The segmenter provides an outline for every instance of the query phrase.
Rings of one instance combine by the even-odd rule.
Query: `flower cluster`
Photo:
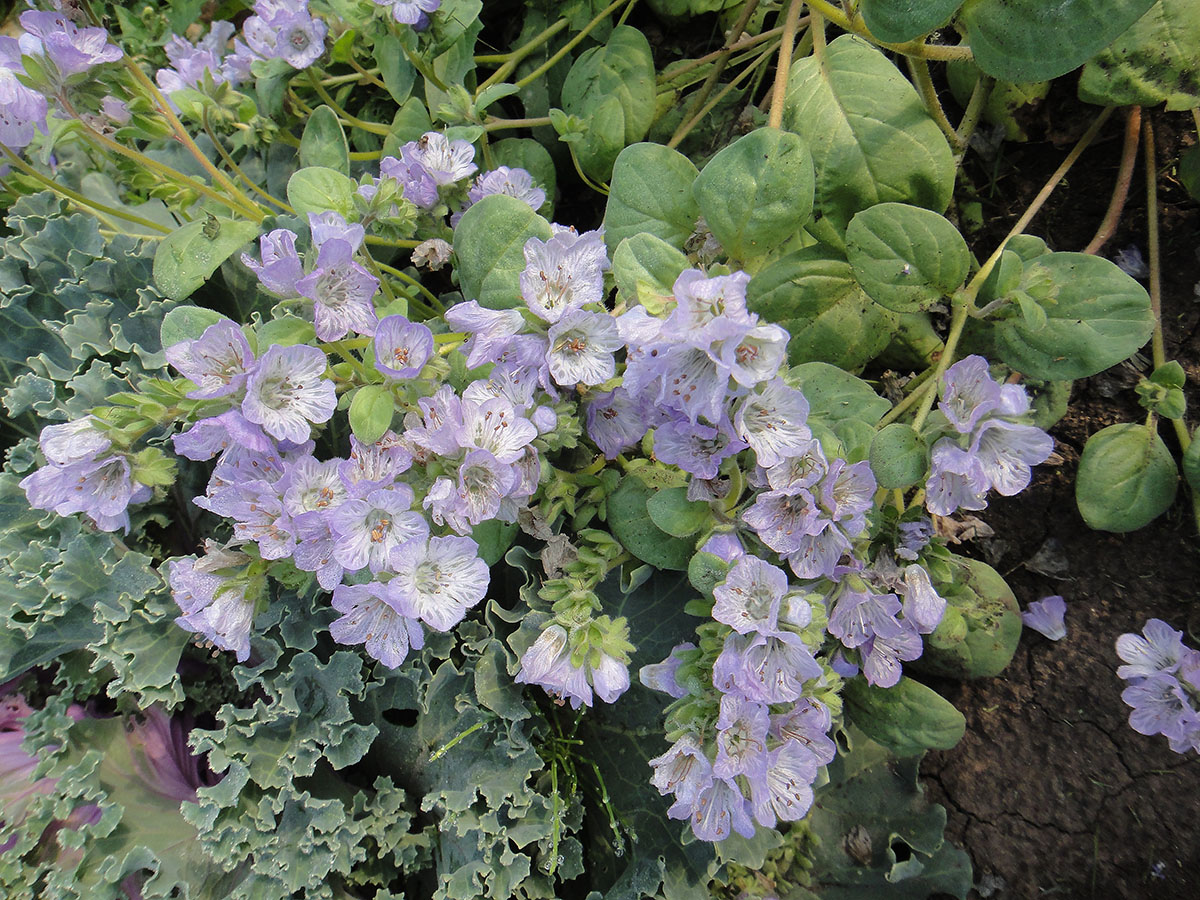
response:
[[[128,505],[145,502],[152,494],[151,488],[134,480],[128,455],[111,451],[111,441],[96,427],[97,423],[89,416],[72,422],[44,427],[39,437],[39,446],[48,463],[20,481],[31,506],[37,509],[52,510],[62,516],[83,512],[102,530],[129,530]]]
[[[315,18],[310,14],[308,0],[255,0],[253,14],[243,24],[243,35],[250,50],[261,59],[282,59],[295,69],[306,69],[324,53],[324,42],[329,28],[323,20]]]
[[[1130,633],[1121,635],[1115,643],[1118,655],[1124,663],[1116,673],[1130,685],[1122,692],[1122,700],[1131,707],[1130,726],[1141,735],[1163,734],[1175,752],[1200,751],[1200,652],[1183,644],[1183,634],[1160,619],[1147,620],[1141,635]]]
[[[376,5],[389,9],[392,17],[397,23],[410,25],[420,31],[429,25],[429,15],[437,10],[441,5],[442,0],[372,0]]]
[[[1045,461],[1053,451],[1053,438],[1027,421],[1031,403],[1023,387],[1015,384],[999,384],[991,377],[987,361],[979,356],[969,356],[949,367],[945,373],[939,407],[953,433],[938,440],[932,447],[932,470],[926,485],[926,509],[937,515],[948,516],[958,509],[977,510],[985,508],[987,491],[994,489],[1007,497],[1026,488],[1031,478],[1031,466]]]
[[[156,72],[156,80],[160,88],[168,94],[187,88],[202,88],[208,79],[215,85],[228,83],[232,88],[251,78],[250,67],[258,57],[242,39],[234,39],[231,52],[228,45],[235,31],[234,25],[227,21],[219,20],[213,22],[209,32],[194,44],[177,35],[172,35],[164,47],[170,64]]]

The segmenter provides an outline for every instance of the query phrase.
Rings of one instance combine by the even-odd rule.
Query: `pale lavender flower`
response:
[[[499,166],[498,168],[480,175],[468,192],[468,200],[471,205],[488,196],[499,194],[511,196],[525,203],[536,212],[545,203],[546,195],[544,190],[534,185],[532,176],[527,170],[517,167]]]
[[[864,676],[869,684],[883,688],[890,688],[898,683],[902,673],[901,662],[914,660],[920,657],[923,651],[923,642],[912,624],[905,620],[901,624],[901,631],[895,635],[886,635],[876,634],[864,645],[860,649]]]
[[[1067,633],[1064,621],[1066,606],[1064,599],[1058,595],[1052,595],[1031,603],[1021,617],[1025,626],[1034,630],[1053,641],[1058,641],[1065,637]]]
[[[675,646],[664,662],[642,666],[639,672],[639,681],[648,688],[667,694],[676,700],[687,695],[689,690],[678,681],[677,675],[679,668],[684,661],[683,654],[696,649],[696,645],[689,641]]]
[[[319,250],[329,240],[340,240],[348,244],[353,252],[358,252],[365,238],[365,227],[359,223],[349,224],[341,214],[331,210],[319,214],[309,213],[307,217],[313,246]]]
[[[212,24],[209,32],[195,44],[178,35],[173,34],[164,46],[170,66],[157,71],[155,79],[160,89],[167,94],[186,88],[201,88],[208,77],[215,86],[231,80],[236,87],[237,80],[228,78],[232,73],[221,64],[228,42],[235,30],[234,23],[217,19]]]
[[[457,493],[461,506],[461,513],[470,525],[477,525],[486,520],[496,518],[503,498],[516,486],[518,476],[512,465],[500,463],[489,451],[480,449],[467,453],[458,471]]]
[[[1137,245],[1132,244],[1117,251],[1113,257],[1113,262],[1126,274],[1135,279],[1146,279],[1149,275],[1149,270],[1140,249]]]
[[[325,22],[310,15],[307,0],[255,0],[254,14],[243,23],[243,34],[249,47],[264,59],[280,58],[296,69],[306,69],[324,53],[324,42],[328,29]]]
[[[213,399],[230,395],[241,389],[255,360],[249,344],[240,327],[230,320],[222,319],[206,328],[198,339],[182,341],[164,349],[166,359],[179,373],[197,386],[186,394],[193,399]]]
[[[412,454],[398,435],[388,430],[379,440],[372,444],[364,444],[351,434],[350,441],[351,447],[350,458],[339,463],[339,473],[351,496],[360,498],[378,488],[385,488],[395,483],[399,476],[411,467],[413,460]]]
[[[765,545],[783,555],[789,555],[800,551],[804,545],[803,538],[816,530],[818,526],[819,511],[811,493],[801,487],[788,491],[767,491],[759,493],[753,505],[743,513],[742,518],[758,535]]]
[[[432,356],[434,344],[432,332],[423,324],[410,322],[404,315],[392,315],[379,320],[374,336],[374,350],[377,369],[386,376],[399,380],[415,378]]]
[[[478,555],[478,545],[469,537],[448,536],[413,539],[398,546],[391,552],[391,564],[396,574],[388,583],[389,597],[394,607],[409,617],[419,619],[434,630],[447,631],[463,619],[467,611],[479,603],[486,594],[490,577],[487,565]]]
[[[605,703],[613,703],[630,687],[630,678],[627,664],[608,654],[600,651],[598,662],[593,665],[589,663],[588,667],[591,684],[596,696]]]
[[[830,612],[828,626],[829,632],[840,640],[844,646],[851,648],[860,647],[877,635],[887,639],[899,637],[905,629],[896,616],[901,610],[901,602],[895,594],[877,594],[864,590],[847,589],[843,590]]]
[[[729,634],[713,668],[713,683],[716,688],[726,694],[736,693],[748,700],[765,704],[790,703],[800,699],[805,681],[821,677],[823,671],[800,636],[790,632],[783,631],[771,634],[753,633],[745,635]]]
[[[712,767],[698,736],[692,733],[685,733],[663,754],[649,761],[653,773],[650,783],[664,796],[671,793],[677,800],[668,815],[672,818],[689,818],[691,813],[690,806],[700,792],[712,782]]]
[[[728,370],[720,363],[712,359],[706,351],[683,343],[675,343],[660,353],[652,349],[647,355],[647,368],[654,373],[654,379],[659,382],[658,401],[665,408],[681,412],[692,422],[703,416],[713,423],[723,417],[729,378]],[[746,435],[735,419],[735,426],[740,437],[745,441]],[[628,367],[625,380],[628,386]]]
[[[643,399],[632,394],[622,387],[617,387],[612,391],[593,394],[586,405],[586,420],[588,435],[607,459],[614,459],[622,452],[638,443],[646,433],[648,417]]]
[[[716,777],[697,794],[690,819],[693,831],[700,840],[715,842],[724,841],[733,831],[747,838],[753,837],[755,828],[749,813],[749,805],[736,784],[728,778]]]
[[[292,560],[298,570],[314,573],[319,584],[325,591],[333,591],[342,581],[346,569],[337,558],[338,538],[331,529],[329,515],[324,511],[311,511],[298,514],[293,519],[297,540]]]
[[[93,459],[111,446],[111,442],[97,427],[98,421],[89,415],[69,422],[44,427],[38,437],[39,448],[50,463],[57,465],[64,466]]]
[[[414,456],[423,461],[433,456],[453,456],[461,449],[460,440],[463,429],[463,402],[450,385],[443,385],[430,397],[419,398],[418,406],[422,413],[410,412],[406,414],[402,439]],[[498,397],[494,402],[504,405],[505,401]],[[482,404],[470,404],[473,410]]]
[[[127,103],[110,95],[105,97],[101,100],[100,109],[101,113],[115,125],[121,125],[128,124],[132,115]]]
[[[756,319],[746,309],[746,289],[751,275],[742,271],[730,275],[709,277],[697,269],[690,269],[680,273],[673,286],[676,307],[663,326],[662,334],[667,340],[687,342],[697,348],[707,350],[714,342],[742,334],[756,324]]]
[[[801,392],[788,386],[780,379],[775,379],[747,396],[738,407],[734,416],[734,426],[737,433],[756,453],[758,464],[766,468],[773,467],[789,457],[802,455],[811,451],[812,434],[805,424],[809,410],[809,405]]]
[[[260,237],[260,248],[261,264],[247,254],[241,256],[242,263],[253,271],[264,288],[275,295],[286,298],[298,297],[297,283],[303,276],[303,264],[295,248],[296,234],[288,229],[275,229]]]
[[[537,429],[528,419],[519,415],[507,399],[500,397],[481,403],[463,401],[461,405],[461,427],[457,429],[458,446],[464,449],[481,449],[489,451],[501,463],[515,463],[520,459],[529,443],[537,437]]]
[[[341,585],[333,590],[332,607],[343,615],[329,624],[330,635],[337,642],[343,644],[364,644],[367,654],[392,670],[401,665],[407,657],[409,649],[418,650],[424,646],[424,632],[419,622],[403,615],[390,605],[385,587],[377,582],[358,585]]]
[[[948,516],[959,509],[980,510],[986,507],[986,492],[990,483],[977,457],[961,448],[951,438],[942,438],[934,444],[931,455],[931,474],[926,483],[926,508],[935,515]]]
[[[729,563],[734,563],[747,554],[745,548],[735,531],[715,532],[700,548],[700,552],[710,553]]]
[[[677,418],[660,425],[654,432],[654,455],[659,461],[676,466],[700,479],[714,479],[718,474],[722,461],[746,448],[745,442],[732,437],[727,428],[717,428]]]
[[[119,47],[109,42],[109,35],[103,28],[93,27],[79,28],[63,16],[53,12],[29,11],[21,14],[20,23],[30,37],[22,40],[22,51],[29,55],[44,54],[63,78],[82,73],[99,64],[119,60],[124,54]]]
[[[48,106],[46,97],[23,84],[16,76],[24,73],[21,57],[22,49],[15,38],[0,35],[0,144],[18,153],[32,142],[36,131],[47,133],[46,117]]]
[[[514,309],[504,310],[490,310],[480,306],[477,301],[472,300],[452,306],[443,315],[447,323],[456,330],[472,335],[461,350],[467,355],[468,368],[474,368],[484,364],[498,362],[501,354],[518,334],[524,323],[520,312]]]
[[[823,479],[829,470],[829,464],[825,457],[817,440],[812,439],[793,445],[791,449],[796,452],[766,469],[767,482],[772,490],[787,492],[796,489],[806,489],[811,488]]]
[[[382,158],[380,165],[380,178],[391,178],[400,185],[402,195],[408,200],[422,209],[431,209],[439,200],[438,184],[433,177],[419,162],[411,158],[389,157]]]
[[[577,384],[596,385],[605,382],[615,374],[614,351],[624,346],[612,316],[579,309],[574,309],[564,314],[548,331],[549,349],[547,358],[550,374],[558,385],[569,387]]]
[[[525,267],[520,276],[521,293],[528,307],[536,316],[552,324],[557,323],[564,315],[589,303],[599,303],[603,298],[603,273],[610,267],[603,241],[603,229],[581,233],[557,225],[555,234],[547,241],[531,237],[524,245]]]
[[[1031,480],[1031,466],[1044,462],[1053,453],[1054,441],[1047,433],[1033,425],[1014,423],[999,419],[990,419],[980,423],[969,451],[977,461],[990,487],[1005,496],[1011,496],[1025,489]]]
[[[828,764],[835,758],[837,751],[836,745],[828,734],[833,722],[828,707],[819,701],[811,698],[802,698],[786,712],[772,717],[771,733],[782,741],[799,743],[810,753],[818,765]]]
[[[258,544],[260,556],[265,560],[281,559],[292,555],[296,544],[295,535],[290,517],[284,511],[281,497],[272,484],[262,481],[256,481],[237,486],[235,501],[229,511],[229,517],[234,519],[233,533],[237,540],[245,542],[253,541]]]
[[[317,267],[309,274],[296,282],[295,287],[299,294],[314,301],[314,319],[316,335],[322,341],[339,340],[350,331],[373,336],[377,325],[377,318],[372,300],[379,287],[379,280],[353,259],[354,251],[348,242],[339,238],[329,238],[321,245],[318,252]]]
[[[904,568],[904,598],[903,603],[905,619],[914,623],[919,633],[924,634],[932,633],[940,623],[945,613],[946,601],[936,591],[925,568],[916,564],[910,564]]]
[[[376,5],[386,8],[390,8],[391,14],[395,21],[401,24],[416,25],[431,13],[435,11],[440,7],[442,0],[372,0]]]
[[[273,344],[261,358],[257,367],[248,377],[242,411],[246,419],[261,426],[270,435],[276,439],[302,443],[311,436],[311,425],[327,422],[335,410],[337,401],[333,382],[323,377],[327,367],[326,357],[319,348],[303,345],[284,347]]]
[[[748,328],[741,336],[727,338],[712,350],[728,370],[736,382],[744,387],[750,387],[775,378],[785,358],[789,335],[783,328],[772,324],[760,324]]]
[[[427,132],[418,141],[405,144],[401,149],[401,160],[419,164],[439,186],[452,185],[475,173],[478,168],[474,161],[474,149],[469,142],[462,140],[451,141],[443,134],[436,132]]]
[[[148,500],[152,492],[148,487],[132,482],[129,462],[124,456],[115,455],[107,457],[85,459],[63,466],[49,464],[38,469],[20,482],[30,504],[35,509],[52,510],[60,516],[83,513],[89,516],[99,529],[109,531],[129,528],[128,506]]]
[[[428,526],[421,514],[410,510],[413,500],[413,491],[407,484],[395,484],[389,488],[371,491],[364,499],[351,499],[341,504],[329,514],[330,525],[338,540],[336,555],[339,562],[349,571],[356,571],[366,567],[373,573],[389,570],[392,563],[392,551],[411,540],[423,540],[428,533]]]
[[[231,409],[217,416],[199,420],[188,429],[172,437],[173,447],[178,454],[192,460],[203,461],[236,447],[259,453],[268,453],[274,449],[273,441],[263,433],[261,428],[245,419],[239,409]]]
[[[497,398],[505,398],[517,411],[526,411],[533,403],[533,398],[538,386],[537,372],[529,367],[506,362],[494,366],[487,378],[475,380],[464,389],[462,395],[463,399],[475,403],[481,403]]]
[[[297,516],[307,512],[327,512],[337,508],[350,497],[340,474],[341,460],[319,461],[310,456],[305,456],[286,465],[285,473],[278,483],[278,490],[282,498],[282,507],[290,516]]]
[[[1162,734],[1175,742],[1183,742],[1186,736],[1200,729],[1200,716],[1188,701],[1187,695],[1177,678],[1170,674],[1158,674],[1138,679],[1122,692],[1122,700],[1133,709],[1129,719],[1131,727],[1140,734],[1149,735]]]
[[[735,563],[722,583],[715,587],[712,617],[717,621],[729,625],[738,633],[743,635],[753,632],[772,633],[776,630],[780,603],[788,588],[787,572],[755,556],[744,555]]]
[[[735,694],[726,694],[721,698],[719,715],[716,723],[717,733],[717,752],[713,765],[713,773],[719,778],[733,778],[741,774],[753,778],[765,768],[767,761],[766,746],[769,728],[769,714],[766,706]]]
[[[1118,668],[1117,673],[1120,678],[1129,679],[1177,672],[1186,649],[1183,643],[1183,632],[1175,630],[1162,619],[1152,618],[1146,622],[1141,635],[1130,633],[1121,635],[1116,642],[1117,655],[1127,664]]]
[[[999,407],[1001,394],[1000,386],[991,376],[986,358],[973,354],[955,363],[947,369],[943,377],[942,392],[939,408],[946,416],[952,426],[961,434],[970,434],[981,419]]]
[[[811,527],[811,533],[801,535],[798,540],[798,548],[787,556],[789,565],[797,576],[804,579],[809,579],[834,576],[837,571],[839,562],[852,548],[851,543],[841,528],[828,520],[819,520]]]
[[[235,651],[238,662],[245,662],[249,656],[251,627],[254,615],[255,601],[247,597],[248,580],[231,573],[244,569],[251,559],[244,554],[228,551],[209,541],[206,547],[206,555],[197,560],[188,556],[168,562],[168,579],[174,599],[183,614],[175,620],[185,630],[202,635],[221,649]]]
[[[911,522],[903,522],[898,525],[898,538],[895,554],[900,560],[915,561],[923,550],[929,545],[934,532],[932,521],[926,518]]]
[[[801,743],[789,741],[769,752],[765,778],[750,780],[755,819],[764,827],[773,828],[777,821],[797,821],[803,818],[812,806],[814,797],[812,785],[816,779],[818,766],[811,753]]]

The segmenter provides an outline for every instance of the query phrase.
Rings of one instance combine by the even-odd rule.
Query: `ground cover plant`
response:
[[[1082,442],[1069,498],[1080,528],[1125,535],[1195,503],[1200,457],[1186,414],[1195,355],[1167,358],[1159,191],[1198,192],[1200,151],[1184,111],[1200,106],[1200,47],[1175,24],[1200,14],[1195,0],[898,2],[340,0],[126,6],[81,2],[19,12],[0,41],[0,133],[7,212],[0,269],[6,460],[0,480],[0,678],[4,683],[0,882],[11,897],[961,897],[998,890],[946,836],[947,810],[925,798],[918,772],[930,750],[937,792],[954,802],[946,774],[978,711],[953,704],[1006,672],[1025,628],[1059,643],[1083,618],[1056,590],[1016,598],[982,511],[1028,489],[1036,467],[1065,461],[1049,429],[1077,414],[1072,387],[1118,367],[1133,405]],[[1187,613],[1124,617],[1102,664],[1138,738],[1192,761],[1200,747],[1200,654]],[[1010,216],[990,216],[1005,153],[1064,90],[1086,117]],[[1119,164],[1083,240],[1062,244],[1028,230],[1124,118]],[[1146,220],[1133,249],[1114,249],[1141,153]],[[1186,865],[1148,876],[1188,894]]]

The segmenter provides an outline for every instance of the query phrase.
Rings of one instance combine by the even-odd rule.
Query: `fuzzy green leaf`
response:
[[[1122,423],[1106,427],[1089,437],[1080,459],[1075,491],[1078,508],[1085,522],[1093,529],[1122,533],[1136,530],[1148,524],[1168,509],[1174,501],[1178,486],[1178,473],[1174,459],[1155,428],[1139,424]]]

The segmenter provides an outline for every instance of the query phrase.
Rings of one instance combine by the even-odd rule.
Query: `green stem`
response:
[[[412,52],[407,46],[402,38],[397,35],[401,48],[410,62],[424,78],[438,89],[444,93],[449,93],[449,89],[422,57]],[[394,35],[399,27],[391,22]]]
[[[607,186],[595,182],[583,171],[572,143],[568,143],[567,145],[570,156],[575,169],[578,175],[585,185],[594,191],[605,196],[609,196],[609,190]]]
[[[349,64],[359,75],[361,80],[374,85],[386,91],[388,90],[386,84],[378,77],[379,69],[367,70],[354,60],[350,58]]]
[[[523,128],[531,128],[551,125],[553,123],[549,116],[512,119],[495,118],[490,116],[485,120],[484,127],[485,132]]]
[[[457,735],[442,747],[431,755],[429,759],[430,763],[435,762],[461,741],[484,726],[484,722],[481,721]]]
[[[947,139],[956,155],[961,153],[963,148],[958,135],[948,118],[939,98],[932,78],[927,60],[914,57],[906,57],[907,66],[927,110]]]
[[[782,125],[787,83],[799,20],[799,16],[802,0],[791,0],[786,16],[779,52],[768,120],[768,127],[779,129]]]
[[[438,297],[431,292],[416,279],[399,269],[383,263],[378,263],[379,268],[400,279],[416,289],[428,300],[432,311],[436,313],[444,311],[444,306]]]
[[[150,95],[161,114],[165,117],[176,137],[211,176],[219,184],[232,195],[249,215],[252,221],[261,222],[266,216],[265,211],[226,177],[198,147],[171,108],[170,104],[157,86],[127,54],[123,59],[128,69],[134,77]]]
[[[956,144],[960,148],[956,156],[956,164],[960,167],[971,138],[976,128],[988,99],[994,82],[992,78],[981,74],[975,85],[962,118],[956,131]]]
[[[369,133],[386,136],[390,133],[390,129],[380,123],[371,122],[360,119],[349,113],[337,103],[320,82],[314,71],[308,70],[309,82],[315,91],[325,104],[347,123]]]
[[[717,55],[712,68],[689,105],[680,122],[680,129],[707,100],[718,81],[734,51],[734,47],[740,39],[750,18],[758,8],[759,0],[750,0],[745,6],[737,21],[729,32],[725,47]]]
[[[6,146],[0,145],[0,149],[12,164],[28,176],[61,195],[87,211],[107,217],[122,219],[147,228],[162,234],[170,233],[170,229],[160,224],[125,211],[102,204],[58,183],[31,166]]]
[[[782,35],[784,27],[780,26],[751,37],[746,37],[736,42],[730,47],[721,49],[689,61],[668,73],[661,74],[657,80],[660,86],[669,85],[695,69],[714,62],[730,50],[736,54],[766,41],[771,40]],[[803,18],[801,24],[805,23]]]
[[[402,249],[415,249],[421,242],[414,240],[395,240],[373,235],[367,235],[365,238],[365,243],[380,246],[385,246]]]
[[[969,45],[950,45],[928,44],[918,40],[899,44],[884,42],[876,38],[864,27],[850,20],[843,10],[827,0],[806,0],[811,12],[826,17],[836,26],[882,48],[904,55],[933,60],[968,60],[974,58]]]
[[[931,377],[934,371],[934,367],[930,367],[915,378],[913,388],[909,394],[904,398],[880,420],[877,427],[881,428],[895,420],[914,404],[932,387],[936,387],[936,382]]]
[[[1142,107],[1133,106],[1128,108],[1125,134],[1118,174],[1108,208],[1102,221],[1092,239],[1082,252],[1091,255],[1097,254],[1115,231],[1119,222],[1130,190],[1137,153],[1142,120]]]
[[[523,88],[536,81],[568,54],[593,30],[612,13],[630,0],[615,0],[587,24],[583,30],[569,41],[546,61],[527,76],[515,83],[518,88]]]
[[[567,19],[561,19],[552,25],[545,29],[525,44],[507,54],[502,54],[491,56],[478,56],[474,58],[477,63],[498,62],[502,64],[498,70],[480,85],[480,90],[497,83],[503,82],[527,56],[543,45],[550,39],[569,24]]]
[[[695,127],[702,120],[732,91],[774,56],[778,44],[770,44],[754,63],[748,66],[740,73],[687,122],[672,138],[667,145],[673,149],[678,146]]]
[[[249,178],[233,159],[209,125],[207,107],[202,114],[202,127],[224,162],[250,189],[266,200],[288,213],[295,214],[294,208],[273,196],[259,186]]]

